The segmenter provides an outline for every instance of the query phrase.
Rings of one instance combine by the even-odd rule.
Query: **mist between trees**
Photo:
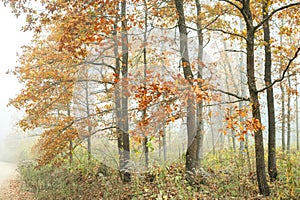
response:
[[[59,167],[67,162],[71,165],[77,158],[76,152],[87,149],[87,159],[96,158],[107,165],[119,170],[123,183],[131,183],[133,174],[147,172],[152,166],[180,159],[185,161],[185,180],[191,185],[195,184],[195,177],[206,175],[202,165],[207,154],[227,149],[239,154],[251,170],[249,147],[255,148],[255,169],[258,192],[266,197],[270,195],[269,183],[276,181],[280,172],[276,166],[276,149],[289,152],[294,144],[299,152],[298,90],[299,16],[299,2],[281,1],[235,1],[231,0],[199,1],[185,1],[181,0],[167,1],[152,0],[122,1],[101,1],[54,2],[46,1],[38,6],[27,2],[3,1],[11,5],[16,15],[27,13],[28,23],[24,25],[24,30],[35,32],[31,45],[24,47],[23,53],[19,58],[19,65],[13,72],[23,84],[23,88],[19,95],[10,101],[10,105],[25,111],[23,119],[19,121],[19,126],[29,132],[38,128],[42,130],[36,145],[39,166],[51,165]],[[265,148],[268,162],[265,164]]]

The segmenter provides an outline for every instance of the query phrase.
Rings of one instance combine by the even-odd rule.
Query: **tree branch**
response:
[[[247,54],[245,51],[241,50],[230,49],[226,49],[223,51],[228,52],[241,53]]]
[[[266,17],[259,23],[254,27],[255,32],[260,26],[261,26],[275,14],[280,11],[294,6],[300,5],[300,2],[296,2],[298,3],[292,3],[281,7],[274,10]]]
[[[214,19],[207,23],[202,29],[206,29],[207,28],[212,24],[218,20],[218,18],[222,15],[217,15]],[[222,14],[223,14],[223,13],[222,12]]]
[[[57,85],[63,82],[77,83],[82,82],[93,82],[101,84],[109,84],[113,85],[116,83],[108,81],[103,81],[95,79],[80,79],[76,80],[63,80],[52,83],[55,85]]]
[[[203,27],[198,29],[199,28],[194,28],[186,25],[182,25],[188,29],[190,29],[194,31],[198,31],[206,29],[216,21],[217,21],[217,19],[222,15],[217,15],[214,19],[209,22]]]
[[[249,101],[251,100],[247,97],[242,97],[237,95],[237,94],[226,91],[219,89],[213,89],[213,91],[222,92],[220,93],[226,94],[230,96],[232,96],[242,101]]]
[[[103,62],[101,63],[93,62],[89,61],[85,61],[84,63],[92,65],[105,66],[111,69],[115,72],[116,72],[115,66],[114,68],[113,66]]]
[[[206,29],[208,30],[218,32],[222,32],[222,33],[234,36],[239,37],[245,40],[246,42],[247,40],[247,38],[242,35],[235,33],[229,32],[221,29],[207,28]]]
[[[232,104],[237,103],[242,101],[246,101],[245,100],[239,99],[240,100],[231,101],[227,101],[213,104],[209,104],[202,106],[205,107],[211,107],[221,105],[228,104]]]
[[[118,127],[114,126],[108,126],[110,127],[106,127],[104,128],[98,129],[92,132],[89,136],[92,136],[98,133],[99,132],[100,132],[113,129]],[[82,143],[87,137],[85,137],[81,139],[80,140],[74,147],[74,149]]]
[[[233,6],[239,10],[241,13],[243,8],[240,7],[236,4],[228,0],[218,0],[221,1],[225,2]]]
[[[289,69],[289,68],[293,62],[298,56],[298,54],[300,51],[300,47],[298,47],[298,48],[294,55],[290,60],[289,58],[289,61],[287,65],[283,71],[283,72],[280,78],[276,79],[275,81],[263,88],[259,90],[257,90],[257,93],[263,92],[265,90],[272,87],[277,83],[282,81],[285,77],[285,75]]]

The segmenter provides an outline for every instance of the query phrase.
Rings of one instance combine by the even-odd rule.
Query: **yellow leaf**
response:
[[[244,129],[244,128],[240,122],[239,127],[241,131]]]
[[[171,116],[170,119],[173,123],[175,121],[175,117]]]

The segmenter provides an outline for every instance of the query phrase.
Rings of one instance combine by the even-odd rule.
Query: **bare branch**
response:
[[[109,81],[103,81],[95,79],[78,79],[76,80],[64,80],[58,81],[53,83],[53,85],[57,85],[63,82],[77,83],[82,82],[93,82],[101,84],[109,84],[113,85],[116,83]]]
[[[116,68],[115,70],[115,66],[114,68],[113,66],[103,62],[101,63],[93,62],[89,61],[85,61],[84,63],[92,65],[103,66],[105,66],[111,69],[115,72]]]
[[[298,56],[298,54],[300,51],[300,47],[298,47],[298,48],[294,55],[290,60],[289,58],[289,61],[285,68],[284,69],[282,74],[280,78],[277,79],[270,84],[263,88],[259,90],[257,90],[257,93],[263,92],[265,90],[272,87],[277,83],[282,81],[285,77],[285,75],[289,69],[289,68],[293,62]]]
[[[210,37],[209,36],[207,42],[203,45],[203,49],[204,48],[208,45],[210,41]]]
[[[98,132],[102,132],[108,130],[110,130],[118,127],[114,126],[109,126],[111,127],[107,127],[99,129],[96,130],[91,133],[90,136],[92,136],[98,133]],[[82,139],[80,139],[80,140],[73,148],[75,149],[77,147],[81,144],[82,144],[82,143],[86,137]]]
[[[205,28],[208,30],[218,32],[222,32],[222,33],[230,35],[244,39],[246,42],[247,40],[247,38],[242,35],[235,33],[230,32],[225,30],[219,29],[209,28]]]
[[[227,101],[213,104],[209,104],[202,106],[205,107],[211,107],[221,105],[228,104],[232,104],[237,103],[242,101],[246,101],[245,100],[239,99],[240,100],[232,101]]]
[[[242,97],[237,95],[237,94],[226,91],[219,89],[213,89],[213,91],[222,92],[220,93],[226,94],[230,96],[232,96],[242,101],[249,101],[251,100],[247,97]]]
[[[72,121],[71,122],[61,129],[60,129],[58,134],[60,134],[72,126],[72,125],[77,123],[81,121],[89,118],[93,116],[96,116],[102,114],[107,113],[112,111],[112,109],[107,109],[109,110],[104,110],[100,112],[88,115],[89,116],[86,116],[76,119]]]
[[[266,17],[259,23],[254,27],[254,29],[255,31],[267,21],[275,14],[278,12],[291,7],[295,6],[300,5],[300,2],[295,2],[297,3],[292,3],[281,7],[274,10]]]
[[[226,49],[223,51],[228,52],[241,53],[247,54],[245,51],[241,50],[230,49]]]

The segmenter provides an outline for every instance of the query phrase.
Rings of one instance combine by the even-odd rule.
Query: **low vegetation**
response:
[[[256,178],[254,164],[254,152],[250,153],[250,163],[240,155],[229,150],[224,150],[213,153],[206,154],[203,165],[206,176],[196,177],[193,185],[188,184],[185,179],[184,166],[184,160],[179,160],[175,162],[159,166],[152,166],[147,173],[133,174],[132,182],[129,184],[124,184],[120,178],[118,171],[107,166],[95,160],[89,161],[74,161],[71,166],[68,162],[58,168],[48,165],[37,169],[35,161],[25,162],[19,165],[19,172],[20,172],[24,190],[31,192],[36,199],[143,199],[261,199],[257,191]],[[296,199],[300,197],[300,183],[299,179],[300,175],[300,152],[293,152],[289,154],[278,153],[278,169],[279,173],[278,180],[269,184],[272,190],[270,199]]]

